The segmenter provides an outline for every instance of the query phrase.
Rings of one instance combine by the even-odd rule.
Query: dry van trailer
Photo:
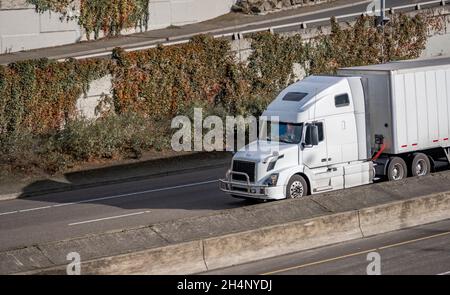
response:
[[[442,158],[450,162],[450,57],[432,59],[395,62],[384,64],[339,69],[338,75],[347,76],[359,76],[363,85],[365,101],[366,125],[366,131],[368,154],[374,156],[373,160],[376,164],[376,175],[381,176],[387,176],[392,180],[405,177],[407,173],[413,176],[425,175],[434,169],[435,160]]]

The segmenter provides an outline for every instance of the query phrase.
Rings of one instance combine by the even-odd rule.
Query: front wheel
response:
[[[288,199],[301,198],[307,195],[308,189],[307,183],[303,177],[299,175],[293,175],[289,181],[287,186],[286,189],[286,198]]]

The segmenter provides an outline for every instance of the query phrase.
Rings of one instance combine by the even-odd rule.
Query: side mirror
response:
[[[319,144],[319,130],[318,126],[314,125],[308,125],[307,128],[305,135],[304,145],[302,145],[306,148],[310,148]]]

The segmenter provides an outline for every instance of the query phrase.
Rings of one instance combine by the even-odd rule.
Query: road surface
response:
[[[79,190],[0,202],[0,251],[33,244],[77,237],[89,234],[150,224],[186,217],[208,214],[218,210],[244,206],[252,203],[232,198],[219,191],[217,180],[224,176],[228,167],[219,168],[209,169],[193,172],[138,181],[104,186]]]
[[[450,220],[388,233],[376,236],[305,251],[264,260],[205,273],[212,275],[255,275],[259,274],[274,275],[366,275],[369,264],[374,261],[372,254],[367,261],[369,253],[379,253],[380,273],[386,275],[450,275]],[[370,265],[369,270],[374,271],[374,266]]]

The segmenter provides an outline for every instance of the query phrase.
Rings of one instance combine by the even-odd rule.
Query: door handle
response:
[[[320,162],[326,162],[328,160],[325,158],[320,160],[322,161]]]

